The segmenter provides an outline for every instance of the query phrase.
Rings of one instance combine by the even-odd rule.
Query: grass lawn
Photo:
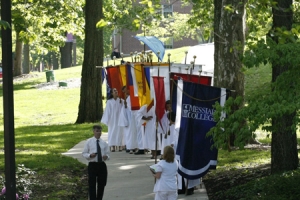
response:
[[[46,76],[44,72],[41,73],[31,73],[28,77],[15,79],[14,84],[14,101],[16,164],[24,164],[24,166],[36,172],[35,180],[37,184],[33,184],[31,199],[86,199],[87,195],[86,180],[85,174],[86,166],[71,158],[60,154],[65,152],[81,141],[86,139],[92,136],[91,128],[92,124],[74,124],[77,117],[80,94],[80,88],[55,89],[49,90],[41,89],[37,89],[36,85],[46,82]],[[260,149],[248,149],[241,151],[236,150],[231,152],[219,150],[218,170],[210,172],[204,180],[208,189],[213,188],[213,185],[218,185],[219,189],[212,190],[213,194],[225,185],[219,185],[213,180],[218,180],[225,184],[229,184],[229,188],[235,188],[236,183],[241,183],[241,179],[246,180],[256,180],[256,177],[261,177],[269,173],[261,173],[260,176],[252,176],[252,178],[245,179],[246,175],[253,174],[258,174],[253,169],[261,170],[261,166],[267,166],[270,162],[270,148]],[[246,95],[254,89],[268,83],[268,79],[270,75],[270,69],[264,67],[245,71],[246,77]],[[3,92],[1,84],[0,89],[0,114],[1,118],[0,123],[0,176],[4,176],[4,146],[3,123]],[[78,66],[59,70],[55,70],[55,80],[59,81],[81,77],[81,66]],[[171,53],[171,58],[172,62],[181,62],[188,47],[178,49],[168,50],[166,54]],[[270,139],[265,137],[266,134],[262,132],[260,138],[262,142],[270,143]],[[297,172],[293,173],[300,179]],[[210,199],[216,199],[212,195]]]

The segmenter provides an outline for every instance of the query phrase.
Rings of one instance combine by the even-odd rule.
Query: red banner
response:
[[[155,93],[156,105],[156,114],[159,121],[161,120],[165,112],[165,101],[166,103],[165,96],[164,81],[164,77],[161,77],[153,76],[153,81]]]
[[[122,79],[119,66],[116,66],[112,67],[108,67],[106,68],[107,74],[107,78],[108,84],[111,89],[116,88],[118,92],[119,96],[120,97],[124,99],[124,95],[122,91],[121,90],[123,86]]]

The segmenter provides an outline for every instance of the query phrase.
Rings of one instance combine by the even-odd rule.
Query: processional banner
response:
[[[212,137],[206,137],[207,132],[216,124],[213,117],[214,111],[213,105],[218,101],[223,106],[228,95],[226,89],[209,86],[190,82],[181,80],[173,81],[175,89],[172,94],[172,103],[176,113],[175,129],[179,131],[179,136],[176,153],[176,157],[179,162],[179,174],[188,179],[192,180],[202,177],[211,169],[215,169],[217,164],[217,158],[218,152],[216,148],[210,149],[214,143]]]

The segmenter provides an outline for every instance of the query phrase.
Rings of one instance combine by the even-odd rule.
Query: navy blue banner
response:
[[[178,88],[174,87],[172,98],[173,108],[176,113],[176,118],[175,127],[179,132],[179,137],[176,152],[176,156],[179,160],[179,174],[190,180],[197,179],[204,176],[210,169],[216,169],[218,150],[215,148],[211,149],[213,142],[212,137],[206,137],[207,132],[216,124],[213,118],[214,109],[213,106],[217,100],[222,106],[226,99],[226,90],[220,88],[198,84],[180,80],[177,82]],[[174,108],[176,103],[176,109]]]

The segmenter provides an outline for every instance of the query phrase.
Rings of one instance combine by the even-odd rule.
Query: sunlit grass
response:
[[[224,150],[220,150],[219,152],[218,159],[218,167],[222,168],[223,167],[243,167],[256,165],[270,163],[270,149],[260,150],[254,150],[247,149],[243,150],[236,150],[229,152]]]

